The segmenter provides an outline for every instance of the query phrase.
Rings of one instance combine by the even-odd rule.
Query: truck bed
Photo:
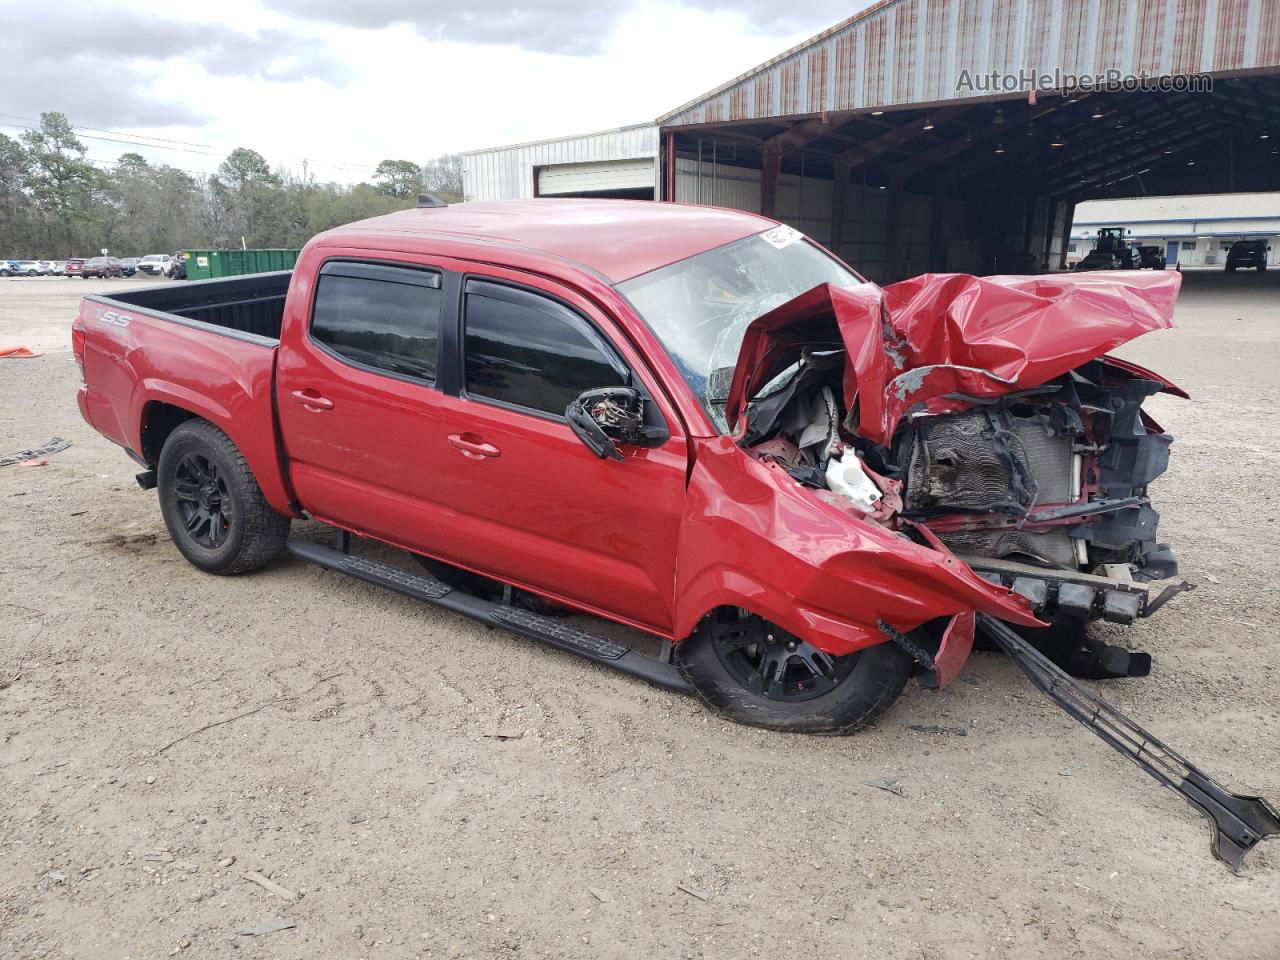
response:
[[[128,291],[110,297],[93,298],[99,302],[112,302],[168,319],[189,320],[278,342],[292,270],[238,277],[174,283]]]
[[[273,395],[275,362],[291,271],[148,286],[110,296],[85,296],[73,327],[73,344],[84,375],[78,401],[85,419],[105,436],[129,450],[137,460],[154,468],[166,433],[188,416],[202,417],[221,429],[240,449],[272,506],[286,514],[291,509],[276,442]]]

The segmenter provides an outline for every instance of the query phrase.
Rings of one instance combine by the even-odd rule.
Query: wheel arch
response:
[[[240,451],[268,502],[278,513],[288,516],[298,516],[286,485],[274,428],[266,436],[255,438],[253,424],[237,425],[237,419],[231,412],[209,399],[175,386],[145,382],[140,384],[139,413],[135,423],[137,432],[132,446],[152,468],[156,467],[165,442],[177,427],[194,419],[204,420],[221,430]]]
[[[194,419],[207,419],[184,407],[164,401],[152,400],[145,404],[142,411],[139,432],[140,453],[148,465],[153,468],[158,464],[160,454],[168,438],[177,427],[184,422]]]
[[[764,584],[740,569],[724,566],[719,568],[704,570],[687,588],[679,605],[673,635],[677,643],[683,642],[710,616],[723,609],[740,609],[745,610],[822,649],[839,655],[885,642],[885,637],[847,619],[810,607],[798,604],[794,598]]]

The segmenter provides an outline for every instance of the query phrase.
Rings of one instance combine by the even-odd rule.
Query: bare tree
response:
[[[445,154],[426,162],[422,168],[424,189],[448,202],[461,202],[463,198],[463,186],[462,179],[463,157],[455,154]]]

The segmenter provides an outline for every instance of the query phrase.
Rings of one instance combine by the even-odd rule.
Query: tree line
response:
[[[259,152],[241,146],[231,151],[213,174],[197,174],[163,164],[151,164],[138,153],[125,153],[108,169],[86,160],[86,149],[64,114],[42,113],[40,126],[13,138],[0,133],[0,257],[61,259],[96,255],[104,247],[117,256],[137,256],[188,248],[301,247],[312,235],[341,224],[413,206],[420,191],[433,192],[450,203],[462,200],[461,157],[447,154],[421,165],[405,160],[383,160],[368,181],[353,185],[317,182],[314,177],[271,166]]]

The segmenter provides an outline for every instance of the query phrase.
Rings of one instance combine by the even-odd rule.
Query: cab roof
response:
[[[436,239],[444,243],[412,244],[417,249],[445,253],[450,239],[478,241],[515,248],[573,262],[594,271],[612,283],[618,283],[704,251],[770,229],[776,221],[745,212],[711,207],[637,200],[555,199],[539,199],[465,203],[441,207],[416,208],[348,224],[325,233],[326,240],[341,242],[348,239],[384,237]]]

